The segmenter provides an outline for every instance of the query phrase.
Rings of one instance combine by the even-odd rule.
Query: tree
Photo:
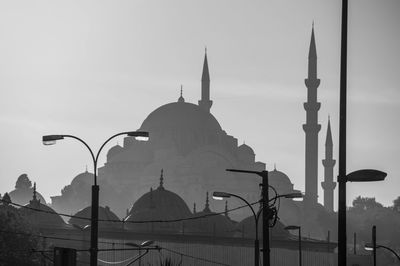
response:
[[[400,213],[400,196],[398,196],[393,202],[393,210],[399,213]]]
[[[39,240],[32,236],[32,229],[24,218],[19,213],[18,209],[10,205],[11,201],[7,192],[3,198],[2,203],[0,206],[0,265],[12,265],[31,266],[40,265],[40,261],[41,257],[40,254],[31,251],[37,250]]]
[[[376,208],[381,208],[384,206],[376,201],[375,198],[364,197],[358,196],[357,198],[353,200],[353,208],[356,210],[365,210],[363,211],[370,210]]]

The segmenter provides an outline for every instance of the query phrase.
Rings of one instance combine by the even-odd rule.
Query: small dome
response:
[[[195,235],[204,235],[224,237],[233,236],[235,227],[235,222],[230,219],[227,215],[227,210],[225,215],[217,214],[211,211],[209,207],[208,194],[207,192],[205,207],[203,211],[195,213],[193,216],[196,217],[205,217],[191,220],[187,221],[187,233]]]
[[[275,169],[274,170],[269,172],[268,174],[269,184],[277,190],[278,194],[284,194],[296,192],[298,191],[293,190],[293,185],[290,180],[288,176],[282,172]]]
[[[245,144],[240,145],[238,148],[238,150],[240,153],[253,155],[255,154],[253,149],[249,146],[244,143]]]
[[[87,171],[87,170],[84,172],[79,174],[72,180],[71,185],[71,186],[75,187],[83,185],[92,185],[94,180],[94,174]]]
[[[68,223],[72,225],[76,225],[82,228],[83,228],[88,225],[91,225],[91,221],[89,220],[91,217],[91,206],[89,206],[79,211],[75,214],[74,214],[72,218],[69,219]],[[100,221],[101,220],[116,221],[120,221],[120,220],[117,215],[112,212],[108,206],[103,207],[99,206],[98,216]],[[112,229],[116,229],[117,228],[122,229],[122,223],[118,222],[111,222],[99,221],[98,226],[99,224],[99,228],[104,229],[108,228]],[[80,219],[80,217],[85,218],[87,219]]]
[[[114,146],[110,149],[109,150],[107,154],[107,161],[110,161],[111,158],[114,157],[114,156],[122,151],[123,151],[123,147],[120,146],[120,145],[116,145]]]
[[[28,204],[24,206],[28,208],[21,207],[20,210],[21,214],[33,225],[38,227],[63,228],[68,228],[68,226],[59,215],[53,209],[46,205],[41,203],[37,196],[36,190],[36,186],[34,186],[33,198]]]
[[[155,190],[152,189],[137,200],[133,205],[126,219],[126,227],[138,231],[181,231],[181,223],[157,223],[151,224],[147,223],[143,224],[135,223],[129,223],[130,221],[157,220],[170,220],[186,218],[191,216],[191,213],[188,207],[182,198],[176,194],[164,188],[163,183],[163,172],[161,172],[160,183],[159,187]]]

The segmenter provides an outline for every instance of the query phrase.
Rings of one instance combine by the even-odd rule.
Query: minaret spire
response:
[[[207,55],[207,48],[205,48],[205,55],[204,59],[202,76],[201,81],[201,99],[198,103],[199,106],[206,111],[209,112],[212,105],[212,101],[210,99],[210,80],[208,64]]]
[[[318,199],[318,134],[321,127],[318,123],[318,111],[320,108],[320,104],[317,100],[317,88],[319,87],[320,81],[317,77],[317,57],[314,30],[314,26],[313,24],[309,49],[308,62],[308,78],[304,80],[307,88],[307,102],[303,104],[306,112],[306,123],[302,125],[305,132],[305,202],[307,203],[316,204]]]
[[[328,122],[326,139],[325,144],[325,159],[321,160],[324,167],[324,181],[320,183],[324,191],[324,206],[328,211],[333,212],[333,201],[334,197],[333,194],[336,184],[333,180],[334,180],[333,175],[333,169],[336,162],[333,158],[333,146],[331,130],[330,119],[328,116]]]

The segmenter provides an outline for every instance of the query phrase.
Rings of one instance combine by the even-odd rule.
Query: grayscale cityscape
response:
[[[331,1],[250,1],[228,0],[75,1],[0,1],[0,159],[3,163],[0,172],[0,265],[35,266],[117,265],[164,266],[210,265],[243,266],[400,266],[400,51],[400,0]]]

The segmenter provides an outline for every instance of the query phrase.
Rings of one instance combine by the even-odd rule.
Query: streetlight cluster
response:
[[[269,228],[274,226],[276,222],[277,218],[277,211],[274,205],[277,199],[282,198],[288,198],[292,199],[297,198],[302,198],[303,194],[299,192],[279,195],[276,191],[272,186],[268,185],[268,171],[262,171],[261,172],[255,171],[245,170],[231,169],[225,169],[231,172],[247,173],[256,174],[262,177],[262,198],[260,201],[262,204],[262,206],[257,213],[250,203],[242,197],[238,195],[226,192],[217,191],[212,193],[215,200],[222,200],[226,198],[234,197],[239,199],[246,203],[250,209],[253,215],[255,223],[255,231],[254,254],[254,260],[255,266],[259,266],[260,252],[258,233],[258,224],[261,213],[263,214],[263,266],[270,266],[270,253],[269,232]],[[270,199],[268,193],[268,188],[271,187],[275,192],[275,196]],[[270,226],[270,220],[274,220]],[[272,200],[273,204],[269,205]]]

